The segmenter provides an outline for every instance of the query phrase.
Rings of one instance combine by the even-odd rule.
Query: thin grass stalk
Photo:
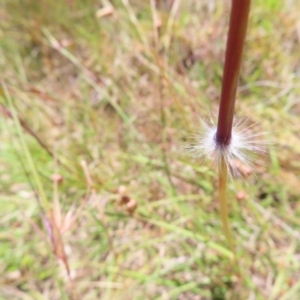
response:
[[[224,234],[227,240],[228,246],[235,256],[235,250],[231,230],[229,224],[227,191],[228,171],[228,164],[226,161],[225,152],[231,143],[232,137],[232,132],[236,94],[242,59],[243,51],[247,28],[251,0],[232,0],[232,4],[229,27],[225,58],[224,72],[223,75],[221,96],[216,135],[216,146],[225,151],[219,163],[219,189],[220,211]]]
[[[161,135],[161,141],[163,146],[162,149],[162,158],[164,165],[165,172],[171,188],[172,189],[172,193],[175,197],[177,195],[176,188],[173,182],[172,177],[171,171],[169,167],[168,158],[167,152],[164,146],[166,143],[166,115],[164,105],[164,92],[163,94],[164,86],[164,78],[166,77],[165,70],[165,56],[160,57],[159,50],[159,22],[156,8],[156,4],[154,0],[150,0],[151,10],[152,10],[153,28],[154,45],[153,54],[154,58],[159,69],[158,91],[158,95],[160,106],[160,119],[162,128]]]
[[[32,173],[34,179],[36,183],[39,194],[39,196],[45,210],[45,211],[49,211],[51,206],[46,195],[37,170],[36,165],[29,150],[25,141],[24,134],[23,136],[22,126],[18,117],[10,95],[7,88],[6,84],[4,82],[0,82],[3,88],[5,97],[7,99],[8,103],[12,116],[14,122],[16,127],[17,132],[20,142],[22,150],[27,160]]]
[[[225,237],[226,237],[228,244],[229,249],[234,253],[235,253],[235,249],[233,240],[230,228],[228,214],[227,191],[228,170],[224,159],[222,159],[221,166],[219,173],[219,190],[220,210],[220,214],[222,222]]]

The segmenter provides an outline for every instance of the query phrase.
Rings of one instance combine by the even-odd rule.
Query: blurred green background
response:
[[[238,167],[246,178],[230,182],[229,194],[231,207],[230,218],[237,246],[240,274],[234,271],[232,256],[227,248],[219,218],[216,171],[213,166],[192,158],[183,149],[200,130],[201,121],[217,114],[230,5],[230,1],[162,0],[89,0],[2,0],[0,4],[0,193],[0,299],[79,299],[83,300],[104,299],[208,300],[237,299],[300,300],[300,209],[299,205],[300,183],[300,41],[299,0],[253,1],[237,99],[236,114],[256,125],[258,131],[266,132],[265,139],[269,144],[267,153],[255,172],[240,163]]]

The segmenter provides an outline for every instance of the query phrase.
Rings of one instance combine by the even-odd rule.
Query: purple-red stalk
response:
[[[226,146],[230,143],[231,139],[233,120],[237,87],[241,65],[244,45],[250,8],[250,4],[251,0],[232,0],[232,5],[226,50],[224,70],[223,75],[221,96],[218,119],[216,138],[217,145]]]

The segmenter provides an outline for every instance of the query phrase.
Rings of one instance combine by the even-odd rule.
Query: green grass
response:
[[[161,21],[160,31],[155,35],[150,1],[111,1],[115,13],[98,19],[95,12],[110,1],[65,0],[61,1],[5,0],[0,3],[0,104],[0,179],[0,299],[105,299],[138,299],[265,299],[299,299],[300,209],[299,205],[300,149],[299,130],[300,126],[299,1],[253,1],[236,109],[238,115],[249,117],[273,144],[263,159],[264,165],[256,175],[252,173],[246,181],[238,180],[231,182],[229,188],[231,203],[230,219],[236,243],[240,267],[240,277],[234,270],[231,253],[227,248],[220,221],[217,194],[217,175],[215,169],[191,158],[182,149],[199,129],[201,119],[217,113],[228,19],[229,5],[208,6],[211,1],[181,1],[178,10],[170,10],[163,0],[156,13]],[[51,210],[55,220],[64,219],[66,224],[56,229],[57,249],[63,245],[64,251],[55,252],[44,224],[51,219]],[[135,213],[129,213],[125,205],[120,205],[120,186],[126,186],[127,197],[138,204]],[[31,131],[25,130],[16,118],[7,118],[8,111],[22,119]],[[60,174],[64,181],[56,184],[50,179],[53,174]],[[58,255],[64,255],[70,270],[71,281],[63,261]]]

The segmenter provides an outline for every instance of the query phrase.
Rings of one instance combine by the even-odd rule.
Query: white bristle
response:
[[[259,137],[264,135],[266,133],[254,133],[250,130],[252,126],[245,127],[246,120],[240,119],[235,119],[232,130],[232,137],[230,143],[226,145],[217,142],[216,137],[217,126],[212,121],[208,122],[203,122],[203,130],[196,138],[195,143],[185,147],[192,152],[195,158],[199,158],[205,160],[212,160],[217,167],[220,168],[222,160],[224,160],[227,166],[227,168],[231,177],[238,177],[241,175],[235,163],[238,160],[252,169],[254,168],[254,164],[256,161],[252,154],[255,153],[257,154],[266,152],[266,143],[259,140]]]

